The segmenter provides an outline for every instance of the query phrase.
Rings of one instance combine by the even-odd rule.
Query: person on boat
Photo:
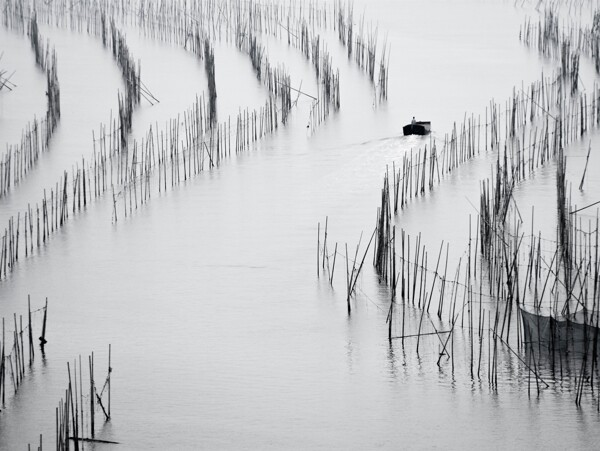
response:
[[[415,125],[416,123],[415,117],[413,116],[412,120],[411,125]]]

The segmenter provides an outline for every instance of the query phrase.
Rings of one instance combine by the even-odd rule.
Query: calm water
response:
[[[54,445],[55,409],[68,383],[67,364],[95,352],[97,383],[105,378],[109,342],[112,346],[112,420],[97,426],[97,437],[122,443],[117,449],[331,449],[598,448],[600,439],[598,411],[589,396],[578,410],[568,380],[528,397],[527,372],[507,349],[501,349],[498,391],[489,388],[486,368],[472,380],[468,369],[468,331],[456,333],[454,372],[448,360],[437,366],[438,337],[424,337],[418,357],[414,341],[388,343],[386,319],[390,293],[380,287],[369,263],[361,277],[351,316],[347,315],[343,256],[339,259],[333,288],[315,273],[317,224],[329,220],[329,241],[354,250],[363,232],[363,243],[373,230],[386,166],[400,162],[405,153],[431,144],[429,138],[401,137],[401,128],[412,116],[433,121],[432,139],[441,140],[466,114],[483,115],[490,99],[505,100],[518,87],[538,79],[553,66],[518,42],[519,27],[528,13],[537,17],[532,5],[500,1],[392,1],[354,2],[354,16],[378,26],[380,44],[385,34],[391,47],[388,103],[375,105],[372,85],[330,33],[326,35],[334,66],[340,70],[342,108],[311,134],[306,129],[310,103],[301,97],[289,124],[257,147],[161,195],[153,191],[151,202],[113,223],[110,199],[97,202],[56,233],[36,258],[23,259],[0,288],[0,313],[11,321],[13,313],[25,314],[28,293],[37,309],[49,298],[48,339],[44,360],[39,355],[16,396],[9,396],[0,417],[0,448],[23,449],[43,434],[46,447]],[[119,70],[99,40],[87,35],[44,26],[41,31],[57,49],[63,114],[49,151],[22,185],[0,201],[1,221],[41,199],[43,189],[54,185],[62,173],[93,153],[92,133],[116,114],[118,89],[123,89]],[[435,254],[442,240],[451,243],[452,269],[468,243],[469,214],[476,219],[480,180],[490,176],[493,158],[481,157],[453,172],[432,193],[414,201],[395,221],[413,237],[421,232],[424,244]],[[142,79],[161,103],[152,107],[144,102],[134,114],[132,137],[142,138],[151,124],[161,124],[183,111],[207,89],[203,62],[183,50],[144,38],[131,29],[126,37],[132,53],[142,63]],[[0,27],[1,68],[15,71],[16,91],[0,93],[0,145],[16,143],[27,121],[44,113],[44,76],[35,66],[27,38]],[[219,118],[233,117],[240,108],[259,108],[267,93],[255,77],[248,58],[224,41],[215,46]],[[526,218],[535,204],[535,227],[553,236],[555,168],[552,163],[518,186],[516,197]],[[593,135],[567,149],[574,202],[581,206],[599,199],[600,179],[598,170],[587,172],[585,192],[577,191],[590,138],[596,147],[600,139]],[[294,84],[309,93],[317,91],[312,69],[298,51],[273,38],[266,40],[270,62],[286,62]],[[408,307],[407,321],[417,325],[421,312]],[[591,63],[582,60],[582,73],[590,86]]]

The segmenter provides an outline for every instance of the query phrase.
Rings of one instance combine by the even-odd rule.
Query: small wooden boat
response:
[[[403,128],[403,133],[406,137],[406,135],[426,135],[430,133],[431,129],[431,122],[427,121],[418,121],[413,123],[405,125]]]

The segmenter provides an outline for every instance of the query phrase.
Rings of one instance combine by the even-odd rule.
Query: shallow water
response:
[[[373,229],[386,167],[399,163],[405,153],[431,144],[430,138],[401,137],[401,126],[413,116],[433,121],[433,136],[439,143],[466,114],[483,115],[491,99],[508,99],[514,87],[536,80],[550,65],[518,42],[519,25],[532,10],[504,2],[373,2],[355,2],[355,17],[364,9],[366,20],[378,25],[391,47],[388,103],[374,105],[372,86],[334,38],[327,41],[334,65],[340,69],[342,107],[312,133],[306,129],[309,104],[301,99],[288,125],[250,150],[162,194],[153,191],[151,201],[114,223],[109,196],[76,215],[33,258],[23,259],[0,288],[0,313],[11,321],[13,313],[25,314],[28,293],[37,309],[49,298],[48,341],[43,359],[38,355],[17,395],[10,396],[0,418],[0,448],[21,449],[43,436],[46,447],[54,443],[55,409],[68,383],[67,364],[95,353],[97,384],[106,376],[108,344],[112,344],[112,419],[103,424],[97,411],[97,437],[120,442],[120,449],[331,449],[595,448],[600,438],[597,409],[591,396],[577,410],[569,380],[528,396],[528,371],[508,348],[501,348],[497,391],[489,386],[486,358],[479,376],[470,377],[469,334],[464,328],[454,337],[455,360],[436,365],[441,343],[434,334],[421,339],[419,356],[414,340],[388,342],[386,320],[390,293],[377,282],[368,255],[350,317],[347,312],[343,256],[338,258],[333,287],[316,275],[317,225],[328,219],[328,239],[353,254],[362,233],[362,250]],[[54,185],[62,171],[93,152],[92,132],[114,115],[121,81],[118,69],[98,39],[45,26],[42,31],[57,47],[64,114],[49,150],[23,184],[0,202],[3,220],[39,200],[43,189]],[[410,202],[395,223],[436,253],[442,241],[451,243],[451,271],[469,243],[469,214],[474,228],[481,180],[490,176],[495,157],[482,155],[445,177],[433,191]],[[153,107],[143,102],[134,115],[133,136],[140,138],[151,124],[163,123],[189,107],[206,86],[205,69],[193,54],[145,39],[131,30],[128,35],[129,48],[142,65],[142,79],[161,103]],[[266,100],[266,90],[255,80],[248,59],[224,42],[215,48],[220,121],[246,107],[257,108]],[[555,214],[555,167],[551,163],[518,186],[516,196],[525,220],[535,204],[534,226],[552,234]],[[39,99],[44,85],[40,77],[36,91],[0,93],[0,112],[15,122],[0,122],[0,144],[15,142],[28,118],[45,108]],[[587,173],[585,192],[576,193],[589,140],[567,148],[569,177],[578,206],[597,200],[600,184],[598,170]],[[39,78],[25,38],[1,28],[4,67],[18,68],[34,81]],[[285,61],[295,84],[312,93],[317,87],[310,68],[295,49],[270,41],[268,56],[274,62]],[[417,327],[421,312],[409,305],[406,315],[411,327]],[[439,330],[449,329],[447,318],[432,320]],[[23,101],[9,100],[14,93],[23,96]],[[42,315],[34,315],[37,332]]]

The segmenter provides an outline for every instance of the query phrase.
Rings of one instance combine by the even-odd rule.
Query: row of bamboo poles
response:
[[[234,119],[206,129],[208,108],[205,98],[197,98],[195,104],[183,114],[183,121],[178,117],[168,122],[162,131],[158,126],[151,128],[141,142],[134,139],[131,152],[120,152],[120,128],[114,120],[108,128],[102,126],[97,139],[94,134],[94,149],[91,161],[83,159],[69,171],[65,171],[53,188],[44,191],[41,201],[10,218],[3,234],[0,255],[0,278],[6,278],[17,263],[23,252],[27,256],[31,255],[68,221],[70,215],[85,209],[89,204],[111,190],[114,204],[113,219],[118,220],[117,199],[122,200],[124,213],[150,200],[152,187],[159,193],[166,190],[168,186],[174,187],[209,168],[218,166],[223,159],[234,154],[247,151],[253,143],[276,130],[279,119],[272,96],[259,111],[244,110]]]
[[[24,327],[23,315],[19,315],[18,322],[16,312],[13,317],[13,328],[12,332],[7,330],[11,322],[7,325],[2,317],[2,340],[0,344],[0,396],[2,407],[6,406],[7,395],[16,394],[24,381],[28,370],[33,364],[35,357],[35,343],[33,327],[34,323],[34,318],[43,313],[41,334],[39,337],[39,342],[42,354],[44,353],[44,346],[47,342],[46,337],[47,312],[48,302],[46,298],[45,306],[35,310],[31,310],[31,299],[28,295],[28,310],[26,319],[27,323]],[[8,347],[12,336],[12,347]]]
[[[355,31],[354,7],[352,2],[347,4],[339,0],[335,0],[333,13],[335,18],[333,22],[334,26],[337,30],[339,41],[347,48],[348,58],[353,58],[358,66],[366,72],[371,82],[374,84],[376,79],[375,70],[377,62],[377,52],[378,30],[377,26],[369,25],[365,26],[365,18],[363,13],[358,24],[358,31]],[[378,81],[377,87],[379,92],[379,99],[383,100],[387,99],[388,82],[389,50],[385,39],[379,58],[379,72],[377,77]]]
[[[3,23],[6,28],[14,30],[22,34],[26,33],[26,18],[29,14],[23,2],[19,0],[6,0],[3,4],[3,12],[2,10]]]
[[[517,313],[517,320],[523,315],[523,331],[529,359],[538,367],[545,366],[552,375],[559,371],[562,378],[564,366],[577,362],[577,367],[573,373],[576,381],[575,404],[580,405],[585,388],[589,393],[594,394],[594,374],[597,379],[598,307],[599,262],[598,257],[598,215],[585,226],[578,217],[567,197],[565,147],[598,126],[598,89],[594,86],[590,108],[585,95],[567,97],[567,89],[572,95],[577,86],[573,82],[579,62],[569,68],[569,54],[573,33],[568,36],[559,31],[558,20],[553,11],[546,11],[544,22],[538,29],[538,49],[547,56],[559,56],[561,65],[556,85],[556,101],[548,105],[546,122],[554,122],[554,132],[537,144],[535,138],[529,147],[542,146],[544,150],[541,164],[556,160],[557,226],[555,239],[551,240],[533,232],[533,211],[532,228],[529,238],[519,229],[521,219],[512,199],[514,187],[538,166],[531,164],[515,164],[515,159],[507,157],[507,153],[497,159],[494,180],[483,182],[480,205],[481,255],[487,269],[489,288],[496,287],[496,296],[505,301],[505,317]],[[582,189],[589,159],[589,151],[579,188]],[[576,45],[577,52],[582,52],[581,41]],[[553,49],[560,49],[560,53],[552,53]],[[568,111],[580,112],[569,115]]]
[[[235,42],[240,51],[246,47],[256,49],[255,37],[262,35],[273,35],[284,38],[277,30],[284,30],[287,34],[288,44],[301,48],[305,47],[309,25],[312,30],[310,40],[314,48],[313,61],[320,86],[318,99],[314,99],[312,124],[316,124],[329,114],[330,104],[335,110],[339,109],[339,75],[331,66],[331,59],[321,40],[315,27],[327,27],[327,9],[325,5],[312,4],[307,7],[302,4],[279,5],[274,3],[241,2],[234,0],[217,3],[190,2],[178,7],[158,7],[151,2],[132,3],[126,6],[124,1],[104,3],[81,2],[73,7],[78,10],[78,24],[71,27],[79,30],[83,28],[92,33],[101,34],[104,40],[107,14],[118,9],[116,16],[125,24],[135,24],[147,34],[157,39],[193,48],[198,36],[198,29],[202,30],[202,42],[212,39],[226,39]],[[356,48],[361,50],[355,52],[358,66],[364,67],[373,82],[377,37],[377,29],[366,38],[367,44],[362,43],[362,33],[358,34]],[[384,100],[387,96],[387,88],[389,52],[385,43],[380,63],[379,86],[379,97]],[[287,117],[291,97],[288,93],[282,100],[282,116]],[[46,15],[51,22],[56,4],[46,8]],[[260,69],[255,64],[255,56],[264,54],[252,52],[253,65],[260,79]],[[209,93],[212,93],[210,70],[207,65],[209,76]],[[81,20],[85,20],[87,25],[81,26]]]
[[[550,387],[549,379],[574,378],[574,402],[580,406],[584,394],[591,395],[600,411],[600,380],[597,361],[600,311],[600,260],[598,256],[599,215],[585,227],[567,199],[563,148],[598,127],[598,88],[594,87],[589,105],[586,94],[576,95],[569,79],[562,77],[560,72],[554,83],[544,79],[519,93],[515,92],[504,108],[505,124],[501,126],[499,105],[492,104],[490,123],[486,115],[484,139],[485,145],[481,145],[479,122],[470,117],[456,134],[456,127],[444,147],[444,158],[440,158],[433,142],[431,153],[419,151],[415,158],[406,154],[400,171],[395,171],[392,185],[386,171],[377,217],[373,262],[379,281],[389,287],[391,300],[387,316],[389,340],[415,338],[417,354],[421,340],[431,334],[438,343],[438,367],[445,360],[451,360],[453,375],[455,368],[454,352],[466,351],[470,378],[480,380],[485,377],[485,366],[490,387],[497,389],[501,353],[518,360],[530,394],[533,381],[538,391]],[[405,206],[408,198],[422,194],[433,186],[432,181],[457,167],[488,148],[497,151],[493,180],[482,181],[480,211],[473,239],[470,218],[468,248],[452,275],[448,276],[448,245],[442,242],[436,253],[434,270],[419,233],[411,253],[411,237],[402,230],[398,241],[392,214],[394,204]],[[531,233],[528,247],[519,228],[522,221],[517,209],[513,207],[512,195],[515,185],[550,161],[557,162],[557,240],[548,240]],[[544,307],[556,316],[583,315],[582,332],[564,332],[556,320],[550,323],[553,330],[547,341],[534,337],[521,309],[529,302],[538,310]],[[327,247],[327,221],[324,242],[317,241],[317,273],[327,273],[332,286],[337,244],[332,257]],[[347,269],[346,280],[354,278],[362,266],[356,252],[352,271]],[[468,342],[457,351],[454,345],[457,330],[462,330]],[[416,322],[408,327],[410,307],[419,312]],[[429,313],[433,304],[437,318],[434,322]],[[401,321],[400,333],[393,328],[394,321]],[[357,292],[347,290],[348,298]],[[543,244],[550,248],[549,258]],[[574,341],[583,335],[583,343]],[[346,248],[346,260],[351,259]],[[480,265],[477,254],[481,250]]]
[[[498,387],[499,346],[521,361],[528,375],[533,375],[538,390],[549,386],[539,368],[539,362],[530,360],[531,343],[525,340],[521,325],[521,319],[515,308],[523,303],[524,297],[519,297],[519,289],[515,289],[515,270],[520,264],[509,257],[494,262],[498,269],[503,271],[503,276],[490,281],[488,277],[490,269],[485,260],[477,267],[477,250],[482,239],[479,235],[472,237],[472,222],[469,217],[469,230],[468,249],[459,260],[457,268],[449,274],[448,262],[449,246],[442,242],[433,259],[429,259],[429,252],[421,242],[421,233],[413,240],[415,244],[411,247],[411,237],[402,230],[400,242],[396,238],[396,227],[393,223],[389,183],[386,175],[382,192],[381,205],[378,210],[374,256],[374,266],[380,281],[390,287],[391,299],[388,315],[388,340],[401,339],[403,346],[406,339],[416,338],[416,351],[418,355],[421,340],[428,335],[436,336],[439,341],[439,356],[436,365],[441,366],[443,359],[450,360],[453,374],[455,370],[454,356],[455,352],[454,341],[457,330],[463,331],[463,345],[459,350],[464,351],[464,333],[467,339],[466,358],[470,378],[480,380],[485,377],[485,367],[487,363],[487,381],[494,390]],[[505,254],[514,255],[512,251],[519,249],[520,239],[504,237]],[[409,326],[408,308],[416,308],[420,313],[417,322]],[[392,326],[394,320],[401,322],[394,333]],[[437,321],[430,316],[430,309],[433,305]],[[485,218],[479,218],[478,222],[484,223]],[[481,227],[475,227],[476,232],[482,231]],[[397,246],[401,249],[399,256],[396,251]],[[401,309],[394,318],[394,311]],[[510,328],[516,320],[516,327]]]
[[[319,34],[310,25],[305,19],[301,24],[300,40],[294,40],[296,46],[312,64],[319,87],[317,97],[312,97],[312,103],[311,114],[309,120],[309,126],[314,128],[320,124],[327,118],[331,111],[338,111],[340,107],[340,96],[339,73],[338,68],[334,71],[331,57]]]
[[[18,185],[28,174],[36,164],[42,152],[48,151],[50,141],[60,118],[60,88],[57,71],[57,60],[54,48],[50,49],[48,41],[44,46],[42,37],[39,31],[35,11],[27,22],[27,32],[38,68],[46,73],[46,86],[47,108],[44,119],[39,120],[34,117],[33,121],[28,124],[23,131],[20,143],[13,145],[7,145],[7,149],[0,158],[0,197],[6,196],[12,188]],[[22,15],[16,14],[20,9],[15,10],[9,15],[5,6],[5,25],[10,24],[14,30],[25,30],[25,21]]]
[[[556,168],[557,226],[554,240],[533,233],[533,224],[529,239],[519,228],[520,220],[518,211],[510,206],[515,180],[500,161],[495,181],[484,189],[481,198],[481,253],[487,269],[489,287],[496,287],[496,296],[505,301],[505,316],[520,312],[527,321],[524,331],[532,356],[541,365],[541,359],[547,359],[547,364],[551,371],[562,370],[566,353],[576,358],[581,365],[577,375],[577,392],[575,403],[580,404],[585,384],[590,393],[594,392],[594,376],[597,371],[600,293],[598,289],[600,281],[600,260],[598,256],[598,214],[585,225],[567,197],[566,170],[566,160],[561,147],[556,154]]]
[[[72,168],[71,172],[65,170],[53,188],[44,189],[42,199],[33,206],[30,202],[24,211],[10,217],[1,238],[0,249],[0,278],[6,278],[17,264],[20,256],[24,253],[25,257],[33,255],[35,250],[43,246],[51,236],[66,224],[70,216],[70,212],[74,213],[82,210],[93,200],[100,198],[108,188],[108,180],[110,168],[109,159],[104,148],[94,152],[93,160],[89,165],[83,158],[81,166],[77,165]]]
[[[210,167],[218,165],[222,158],[231,154],[232,137],[235,132],[235,152],[246,150],[252,143],[275,130],[280,119],[285,120],[286,116],[279,116],[272,96],[259,111],[241,111],[236,118],[235,130],[232,134],[231,119],[221,124],[212,124],[210,118],[214,113],[214,106],[207,108],[206,103],[196,100],[196,105],[185,113],[185,143],[179,140],[180,121],[172,120],[167,126],[164,134],[156,127],[156,135],[150,128],[147,140],[139,145],[134,141],[134,152],[126,153],[124,158],[117,158],[114,154],[124,148],[125,140],[122,113],[117,124],[111,121],[108,131],[102,126],[99,140],[94,139],[94,154],[90,165],[82,158],[82,165],[72,169],[71,174],[65,170],[57,185],[45,192],[42,201],[33,208],[29,205],[23,215],[11,217],[3,238],[3,246],[0,258],[0,278],[6,277],[18,260],[20,249],[25,249],[25,255],[33,253],[34,248],[42,245],[50,235],[61,227],[69,217],[69,209],[74,213],[84,208],[91,200],[101,196],[108,188],[108,174],[110,170],[111,186],[115,206],[113,219],[117,219],[116,198],[122,197],[126,213],[128,196],[130,212],[132,203],[138,204],[138,188],[140,203],[147,201],[150,194],[149,185],[151,169],[158,168],[158,190],[166,189],[169,170],[172,187],[203,170],[207,160]],[[127,82],[129,97],[139,100],[140,93],[144,95],[144,89],[139,78],[139,68],[133,64],[122,35],[111,21],[111,32],[108,40],[105,28],[100,29],[104,44],[110,46]],[[271,92],[282,97],[282,104],[291,107],[289,77],[283,78],[267,64],[265,78]],[[123,190],[115,192],[115,175]],[[209,59],[211,51],[206,52],[208,41],[204,40],[205,46],[204,58]],[[106,16],[100,15],[102,24],[106,24]],[[72,190],[72,208],[69,204]],[[100,148],[96,152],[96,142]]]
[[[553,105],[558,121],[550,113],[546,113],[546,125],[550,119],[554,119],[554,131],[550,134],[552,138],[548,139],[548,127],[542,134],[543,138],[538,142],[530,140],[529,150],[538,149],[538,155],[532,155],[525,161],[524,147],[520,147],[514,131],[514,114],[507,116],[511,122],[511,127],[507,127],[510,147],[505,144],[503,157],[499,151],[496,166],[496,178],[493,186],[488,180],[482,183],[482,196],[480,214],[481,249],[482,255],[487,262],[489,279],[487,284],[495,298],[506,301],[505,319],[511,313],[511,301],[515,300],[519,304],[519,291],[513,291],[518,264],[514,258],[507,260],[506,255],[513,256],[515,251],[519,249],[520,241],[514,236],[508,237],[499,233],[493,224],[504,224],[507,220],[507,214],[514,186],[541,165],[550,160],[559,159],[559,170],[561,166],[563,147],[587,132],[590,125],[598,127],[597,108],[593,105],[589,111],[583,95],[579,97],[579,108],[575,107],[573,113],[565,107],[567,103],[560,84],[557,86],[557,95],[558,103]],[[569,118],[578,117],[573,128]],[[595,87],[593,95],[594,100],[598,98],[598,91]],[[561,248],[568,248],[563,238]],[[498,252],[490,252],[489,247],[494,247]],[[508,340],[509,334],[507,327],[505,340]],[[539,267],[535,267],[536,275],[540,272]],[[588,257],[591,253],[588,240]],[[591,266],[589,257],[586,266]],[[539,280],[535,283],[536,293]],[[574,127],[577,133],[570,133]],[[536,123],[531,123],[529,127],[534,127]],[[561,231],[562,236],[570,236]],[[522,303],[525,296],[524,292],[521,298]]]
[[[586,12],[592,19],[590,25],[561,24],[558,4],[545,8],[543,16],[536,23],[532,22],[531,18],[527,18],[520,29],[519,38],[525,45],[537,49],[544,57],[559,60],[561,65],[561,73],[566,77],[571,77],[572,87],[577,88],[578,81],[579,59],[582,54],[591,59],[598,74],[600,74],[600,11],[596,8]]]
[[[109,344],[107,375],[101,388],[97,383],[95,376],[95,369],[94,352],[89,356],[87,364],[82,362],[81,356],[73,362],[73,367],[67,362],[68,384],[64,397],[60,401],[56,410],[56,449],[63,451],[84,449],[84,443],[111,444],[119,444],[114,441],[96,438],[97,411],[100,410],[105,422],[111,419],[111,375],[113,369],[111,365],[111,348]],[[89,389],[87,386],[88,380],[83,377],[83,367],[88,367]]]
[[[278,116],[274,98],[270,97],[260,111],[247,109],[239,112],[235,119],[205,128],[208,106],[205,98],[196,98],[195,104],[183,114],[183,121],[178,117],[169,121],[161,131],[158,126],[150,129],[140,143],[134,139],[133,151],[121,158],[110,159],[111,186],[118,191],[113,197],[114,206],[113,219],[117,219],[118,214],[117,202],[121,200],[125,216],[150,199],[153,191],[157,193],[166,192],[169,187],[173,188],[197,175],[207,169],[218,167],[224,159],[248,150],[259,140],[277,129],[277,121],[283,119]],[[103,138],[99,145],[106,146],[107,141]],[[109,155],[112,149],[103,147]]]
[[[579,97],[579,120],[573,123],[564,112],[566,103],[563,99],[553,111],[555,118],[548,114],[557,124],[553,139],[544,141],[549,150],[546,155],[557,162],[557,233],[555,241],[544,239],[531,233],[529,246],[524,245],[525,251],[519,251],[519,246],[513,244],[512,248],[506,243],[515,243],[519,234],[516,224],[510,234],[504,224],[518,221],[509,219],[509,206],[515,184],[525,177],[525,171],[516,169],[514,163],[506,158],[497,161],[496,177],[493,183],[484,184],[481,199],[482,254],[490,266],[490,278],[498,279],[504,272],[501,266],[507,267],[507,257],[513,261],[511,267],[526,266],[527,271],[524,277],[527,290],[520,286],[519,271],[515,270],[505,275],[508,288],[516,286],[522,289],[514,294],[509,289],[508,298],[516,297],[518,304],[521,291],[521,303],[525,302],[525,295],[529,290],[533,299],[532,305],[539,313],[544,307],[551,317],[569,316],[571,302],[574,298],[578,299],[574,310],[583,310],[586,317],[589,311],[593,316],[586,318],[585,324],[591,325],[597,303],[596,286],[598,282],[597,267],[598,261],[592,257],[594,235],[597,244],[597,228],[594,233],[592,223],[586,231],[581,223],[577,226],[577,213],[571,209],[566,197],[564,146],[585,134],[591,125],[597,127],[597,115],[598,89],[594,87],[591,110],[587,106],[587,99]],[[558,20],[551,11],[546,11],[544,26],[545,32],[540,36],[539,45],[558,45],[565,37],[558,32]],[[589,150],[586,164],[579,188],[582,189],[589,159]],[[552,258],[550,265],[543,257],[543,252],[549,252]],[[549,244],[549,249],[543,251],[542,243]],[[526,258],[527,263],[518,264],[521,258]],[[551,280],[551,289],[545,290]],[[590,110],[591,121],[587,119]],[[580,268],[587,268],[582,274]]]
[[[519,334],[516,348],[502,337],[510,332],[510,318],[504,317],[498,306],[498,300],[486,293],[481,277],[478,282],[472,274],[476,272],[476,246],[469,237],[468,257],[460,263],[454,272],[448,268],[449,244],[442,242],[434,260],[435,270],[429,262],[429,253],[421,241],[421,234],[413,238],[402,229],[398,235],[392,221],[389,185],[385,180],[382,192],[382,204],[378,211],[377,226],[369,242],[363,251],[359,251],[360,241],[354,254],[349,253],[347,244],[344,252],[338,252],[337,242],[332,254],[327,245],[327,221],[322,243],[320,225],[317,246],[317,272],[327,276],[329,283],[333,285],[332,281],[337,254],[346,259],[346,286],[348,313],[352,311],[351,297],[356,295],[358,290],[357,281],[363,268],[367,252],[374,242],[373,262],[380,281],[389,288],[390,298],[389,309],[386,316],[388,340],[392,343],[398,339],[404,348],[406,342],[414,340],[417,356],[436,345],[424,341],[432,336],[437,344],[437,366],[442,367],[449,361],[453,375],[457,367],[463,368],[466,360],[466,371],[472,380],[486,380],[492,390],[497,390],[501,351],[506,348],[513,356],[523,349],[523,339]],[[525,368],[525,374],[532,375],[538,391],[548,385],[533,365],[518,357]],[[466,359],[460,353],[465,350],[468,354]],[[455,347],[455,342],[460,342],[460,346]]]
[[[49,3],[34,0],[30,3],[35,6],[45,23],[64,28],[106,36],[106,18],[110,17],[123,25],[135,25],[147,35],[156,39],[185,46],[199,26],[208,38],[234,41],[240,38],[240,21],[244,24],[241,34],[247,37],[253,34],[273,36],[299,48],[301,32],[307,21],[314,34],[317,28],[324,30],[337,30],[342,44],[347,46],[349,57],[354,56],[355,61],[368,75],[371,81],[375,80],[378,33],[377,27],[368,26],[365,32],[364,15],[360,23],[358,33],[353,33],[353,6],[340,1],[330,4],[315,2],[294,1],[285,3],[273,1],[264,2],[232,0],[210,2],[194,1],[168,5],[150,0],[129,1],[125,0],[98,1],[86,0],[74,3],[69,0],[59,0]],[[385,42],[379,57],[380,73],[378,77],[381,98],[387,98],[387,79],[389,52]],[[8,0],[13,9],[19,10],[24,0]]]
[[[238,50],[248,55],[251,61],[253,69],[258,79],[267,89],[271,98],[280,100],[280,106],[279,110],[282,124],[286,124],[292,108],[291,79],[285,67],[282,65],[275,67],[269,61],[263,45],[259,42],[257,37],[251,33],[246,36],[245,31],[248,27],[247,23],[240,16],[237,23],[237,33],[235,42]]]
[[[484,152],[494,149],[498,150],[498,159],[502,155],[508,171],[515,174],[515,180],[518,181],[553,158],[561,147],[565,146],[600,126],[600,88],[595,85],[591,95],[591,102],[588,104],[588,94],[584,93],[570,100],[556,96],[556,104],[547,107],[556,113],[556,118],[547,114],[545,118],[540,116],[547,109],[536,106],[542,103],[541,98],[551,85],[547,83],[533,83],[530,91],[515,92],[504,108],[505,125],[503,133],[501,125],[500,105],[492,103],[486,111],[486,121],[481,125],[481,118],[472,116],[463,122],[458,131],[455,123],[451,135],[446,135],[442,148],[438,150],[436,142],[431,142],[430,146],[404,155],[398,168],[393,163],[393,197],[394,213],[405,207],[410,199],[422,195],[431,190],[446,176],[462,164]],[[508,137],[505,142],[503,137]]]
[[[571,224],[577,219],[568,213],[571,209],[565,201],[564,161],[562,146],[557,145],[549,154],[557,161],[558,227],[554,255],[550,264],[542,255],[540,241],[532,232],[529,249],[524,244],[524,235],[519,232],[520,218],[513,208],[511,217],[509,213],[514,185],[524,178],[523,171],[512,170],[506,158],[498,158],[494,182],[482,183],[482,197],[477,240],[481,242],[482,260],[478,282],[471,278],[471,237],[469,243],[467,269],[464,282],[464,299],[461,309],[466,308],[469,314],[468,329],[472,337],[474,325],[471,313],[477,309],[470,304],[474,295],[480,297],[478,324],[484,325],[485,317],[481,299],[485,296],[483,286],[489,287],[487,295],[496,302],[494,319],[488,318],[488,332],[494,339],[493,345],[488,345],[488,349],[496,349],[498,341],[519,359],[530,375],[534,375],[537,387],[548,387],[547,378],[575,377],[575,403],[580,406],[584,392],[593,396],[595,391],[594,373],[597,373],[598,308],[598,275],[599,261],[597,256],[598,230],[598,217],[586,230],[580,225],[578,229]],[[535,308],[539,309],[545,294],[547,311],[566,316],[574,312],[567,307],[574,304],[574,310],[583,313],[584,323],[577,326],[584,331],[567,333],[557,320],[549,320],[553,329],[548,337],[541,336],[533,337],[532,328],[543,329],[548,322],[542,314],[538,312],[537,323],[525,323],[521,316],[527,297],[532,297]],[[497,351],[487,357],[491,363],[491,384],[497,384]],[[471,377],[474,373],[474,349],[471,338],[470,355]],[[427,269],[427,255],[423,249],[420,266]],[[454,329],[457,316],[453,313],[454,319],[448,318],[451,334]],[[479,327],[479,352],[481,357],[483,327]],[[442,248],[440,247],[434,277],[436,281]],[[479,293],[474,292],[472,286],[479,283]],[[441,310],[444,297],[440,293],[439,307]],[[511,335],[511,326],[516,320],[516,330]],[[516,350],[508,343],[516,339]],[[413,262],[419,262],[419,256],[416,252]],[[419,290],[418,299],[422,299],[421,294],[425,288]],[[417,337],[422,335],[420,322]],[[428,303],[426,308],[418,306],[428,314]],[[481,361],[476,364],[478,376]],[[574,259],[571,255],[576,254],[582,258]],[[512,224],[512,233],[506,232]],[[384,236],[384,240],[390,241],[389,236]],[[439,280],[446,281],[445,275]],[[600,401],[595,405],[600,409]]]
[[[56,410],[56,449],[64,450],[75,449],[83,449],[83,443],[92,442],[107,444],[116,444],[117,442],[95,438],[97,410],[101,410],[105,421],[110,420],[111,414],[111,348],[109,344],[108,357],[108,369],[106,378],[101,386],[97,385],[94,375],[94,354],[88,357],[89,369],[89,393],[84,392],[81,357],[79,359],[79,372],[76,360],[71,373],[71,365],[67,363],[69,382],[68,387]],[[28,370],[33,364],[35,356],[34,333],[34,318],[43,313],[39,342],[42,354],[44,356],[44,347],[47,342],[46,335],[48,300],[46,299],[44,307],[32,311],[30,297],[28,297],[27,325],[24,326],[23,316],[14,315],[14,328],[12,332],[7,332],[4,317],[2,321],[2,340],[0,344],[0,397],[2,406],[6,405],[7,395],[16,394],[23,384]],[[42,450],[43,438],[41,434],[38,450]],[[9,348],[10,338],[11,334],[13,345]]]
[[[133,109],[139,105],[141,98],[141,82],[140,75],[141,71],[140,62],[136,65],[126,42],[125,35],[117,28],[113,19],[110,20],[110,32],[109,34],[106,25],[107,19],[103,14],[101,18],[102,27],[101,34],[104,47],[112,50],[112,55],[120,69],[125,86],[125,90],[124,95],[118,94],[118,111],[120,138],[120,145],[121,149],[127,149],[128,137],[132,127]]]
[[[566,27],[560,25],[557,9],[546,9],[543,19],[535,26],[529,21],[522,27],[521,38],[527,45],[534,46],[543,56],[559,60],[558,100],[546,114],[556,123],[553,139],[545,139],[545,146],[551,149],[546,155],[557,162],[557,228],[555,241],[533,234],[533,225],[528,244],[524,241],[525,235],[519,231],[515,212],[510,207],[514,185],[525,177],[525,170],[515,170],[515,165],[505,157],[497,162],[495,181],[486,183],[481,198],[482,255],[490,268],[490,281],[506,278],[506,297],[510,300],[516,299],[516,304],[525,305],[527,293],[531,297],[529,313],[523,313],[524,317],[529,318],[528,333],[535,336],[537,344],[537,359],[542,355],[542,347],[550,355],[550,368],[556,369],[556,351],[579,346],[578,354],[583,354],[578,376],[576,404],[580,403],[585,381],[590,381],[588,388],[593,391],[594,372],[597,366],[598,302],[597,288],[598,281],[597,234],[598,217],[589,221],[587,230],[576,212],[587,209],[573,210],[566,195],[566,160],[564,156],[564,146],[581,137],[591,128],[597,127],[598,109],[598,89],[594,87],[589,108],[587,97],[571,98],[569,107],[563,91],[570,87],[571,94],[578,89],[580,54],[592,58],[598,74],[599,10],[594,11],[592,27],[572,26]],[[591,148],[590,144],[579,189],[583,188]],[[580,111],[576,120],[564,113],[568,108]],[[564,323],[573,329],[569,334],[565,332]]]

